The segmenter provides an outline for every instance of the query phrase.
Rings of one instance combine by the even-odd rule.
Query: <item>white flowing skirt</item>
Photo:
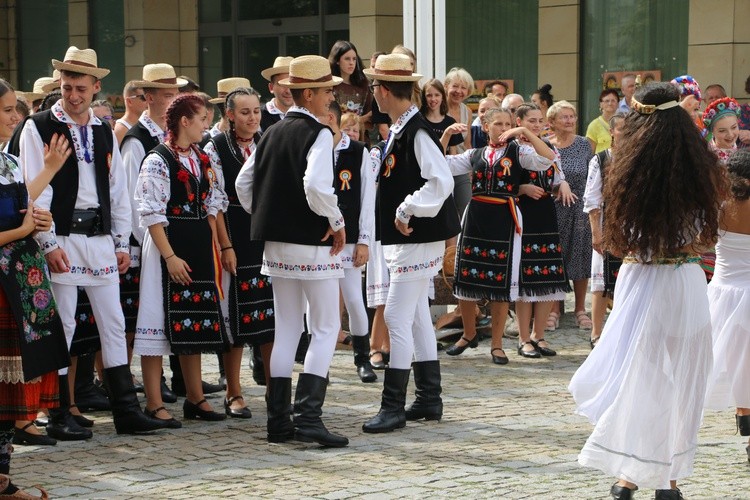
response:
[[[614,307],[597,346],[572,378],[569,388],[577,404],[577,413],[586,416],[595,427],[578,457],[579,463],[644,487],[659,489],[669,488],[669,482],[691,475],[701,419],[706,386],[712,363],[711,325],[704,273],[698,264],[668,265],[623,264],[616,286]]]
[[[713,330],[714,362],[713,371],[708,384],[706,407],[714,409],[725,409],[731,406],[735,407],[750,408],[750,284],[745,284],[741,287],[716,284],[712,281],[708,288],[708,297],[710,305]]]

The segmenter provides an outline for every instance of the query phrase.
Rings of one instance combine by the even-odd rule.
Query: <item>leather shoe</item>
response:
[[[639,488],[630,489],[624,486],[621,486],[616,483],[611,487],[610,493],[612,497],[616,500],[632,500],[632,493]]]
[[[183,405],[184,418],[190,420],[220,421],[226,419],[226,415],[210,410],[204,410],[199,406],[207,401],[205,398],[197,403],[193,403],[186,399]]]
[[[52,446],[57,445],[57,440],[41,434],[33,434],[26,431],[29,428],[34,425],[34,422],[30,422],[20,429],[18,428],[14,428],[13,444],[18,445]]]
[[[461,339],[467,343],[462,346],[455,344],[446,349],[446,354],[452,356],[456,356],[461,354],[468,348],[476,348],[478,345],[478,337],[476,333],[472,339],[468,339],[462,335]]]
[[[151,410],[144,409],[144,414],[149,417],[156,420],[160,421],[164,426],[164,428],[177,429],[182,428],[182,423],[174,418],[162,419],[156,416],[158,412],[163,410],[167,411],[165,407],[161,406],[161,407]]]
[[[177,402],[177,395],[167,386],[165,377],[161,376],[161,398],[164,403],[173,403]]]
[[[235,396],[225,401],[224,399],[224,406],[226,415],[232,418],[250,419],[252,416],[250,409],[246,406],[242,408],[238,409],[234,409],[231,407],[232,403],[238,400],[242,400],[244,403],[244,398],[241,396]]]
[[[388,353],[381,351],[377,350],[371,352],[369,356],[370,356],[370,364],[374,370],[384,370],[387,364],[386,359],[386,355],[390,353]],[[372,361],[372,357],[377,354],[381,354],[381,361]]]
[[[64,441],[85,440],[93,437],[93,433],[88,429],[84,428],[77,424],[67,409],[65,410],[57,410],[65,413],[51,418],[46,428],[47,435],[60,441]]]
[[[217,384],[212,384],[202,380],[202,390],[204,394],[211,394],[220,392],[224,391],[227,387]]]
[[[81,387],[77,387],[75,394],[76,406],[82,411],[111,411],[111,405],[105,391],[101,388],[92,383]]]
[[[541,354],[535,349],[531,351],[527,351],[523,350],[523,346],[528,344],[533,346],[533,342],[521,342],[518,347],[518,354],[524,357],[529,358],[540,358]]]
[[[529,341],[542,356],[554,356],[557,354],[556,351],[548,347],[544,347],[539,345],[540,342],[546,342],[546,339],[540,339],[536,340],[532,339]]]
[[[502,348],[492,348],[491,351],[492,362],[495,364],[502,365],[508,364],[509,360],[504,351]],[[498,356],[493,353],[497,351],[502,352],[502,356]]]

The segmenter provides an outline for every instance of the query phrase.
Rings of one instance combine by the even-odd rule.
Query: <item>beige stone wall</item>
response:
[[[394,46],[403,42],[403,29],[402,0],[350,0],[350,39],[356,46],[365,66],[369,66],[369,59],[371,54],[376,51],[389,52]]]
[[[550,83],[553,87],[552,92],[556,100],[567,100],[577,106],[577,101],[579,85],[579,47],[580,25],[580,0],[539,0],[538,71],[538,84]]]
[[[750,98],[744,91],[744,84],[750,73],[750,0],[690,0],[690,7],[688,46],[688,71],[703,87],[716,83],[723,85],[729,95],[747,102]]]
[[[17,53],[17,40],[15,10],[15,6],[16,0],[0,0],[0,77],[7,79],[14,87],[18,88],[18,63],[16,55]]]
[[[124,0],[125,16],[125,35],[128,41],[125,50],[126,69],[125,74],[126,80],[141,78],[143,65],[151,63],[164,62],[173,65],[177,73],[197,79],[198,71],[198,13],[197,0]]]
[[[89,40],[89,15],[88,4],[89,0],[68,0],[68,19],[69,23],[68,27],[69,45],[87,49],[90,45]]]

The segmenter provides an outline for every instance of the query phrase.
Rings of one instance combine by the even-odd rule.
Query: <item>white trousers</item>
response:
[[[410,369],[413,358],[417,361],[428,361],[437,360],[437,343],[429,309],[428,294],[430,282],[430,278],[427,277],[410,281],[391,281],[384,313],[384,318],[389,331],[391,348],[390,357],[390,367],[398,369]]]
[[[275,318],[275,335],[270,366],[271,377],[279,377],[288,378],[292,376],[295,354],[304,326],[304,316],[307,308],[307,324],[311,338],[304,365],[304,372],[326,378],[332,360],[340,327],[339,302],[338,298],[339,290],[338,279],[334,278],[315,280],[301,280],[273,276],[273,287]]]
[[[125,322],[120,302],[119,283],[83,287],[89,299],[96,322],[101,343],[102,360],[105,369],[128,364],[125,331]],[[69,350],[72,343],[76,325],[75,319],[78,297],[78,287],[74,285],[67,285],[52,282],[52,289],[65,334]],[[59,369],[59,375],[67,374],[67,368]]]
[[[349,325],[350,331],[353,336],[365,336],[369,333],[367,316],[362,289],[362,273],[361,268],[344,268],[345,277],[339,279],[339,284],[343,298],[349,317]]]

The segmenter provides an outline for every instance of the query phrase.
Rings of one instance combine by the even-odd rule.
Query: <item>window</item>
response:
[[[621,0],[614,2],[607,0],[586,0],[582,2],[581,61],[579,128],[584,131],[589,122],[599,116],[598,95],[604,87],[601,75],[605,72],[660,70],[663,82],[687,72],[689,0]]]
[[[51,63],[52,58],[62,60],[66,50],[69,46],[68,31],[68,3],[55,0],[39,0],[32,2],[16,2],[18,19],[19,74],[18,82],[21,91],[32,91],[34,81],[38,78],[46,76],[52,76],[53,69]],[[50,48],[54,48],[54,52],[50,53]]]

